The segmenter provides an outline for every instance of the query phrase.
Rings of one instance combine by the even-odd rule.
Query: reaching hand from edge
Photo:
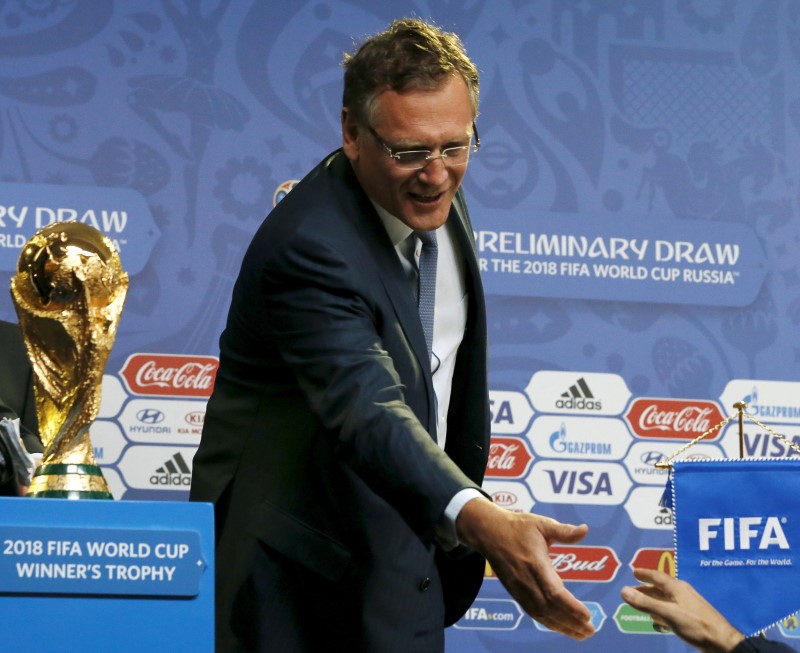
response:
[[[549,552],[550,545],[559,542],[571,544],[580,541],[588,531],[587,525],[575,526],[561,523],[552,519],[532,514],[513,513],[498,507],[485,499],[474,499],[466,504],[459,515],[456,524],[459,540],[484,555],[501,582],[527,613],[547,628],[581,641],[594,633],[589,610],[568,591],[553,567]]]
[[[635,587],[623,587],[622,598],[635,608],[651,615],[655,624],[670,629],[684,641],[705,653],[729,653],[744,639],[744,635],[737,630],[705,599],[687,582],[676,579],[665,573],[659,571],[646,569],[634,569],[634,576],[640,581],[648,584]]]

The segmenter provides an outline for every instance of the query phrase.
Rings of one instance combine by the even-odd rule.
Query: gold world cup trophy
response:
[[[128,286],[128,275],[122,270],[119,257],[111,241],[98,230],[84,223],[62,222],[46,226],[33,235],[24,247],[18,260],[17,271],[11,282],[11,292],[28,355],[33,367],[34,387],[40,434],[45,448],[41,463],[35,471],[27,496],[79,499],[113,499],[95,459],[88,430],[99,412],[103,372],[113,345]]]

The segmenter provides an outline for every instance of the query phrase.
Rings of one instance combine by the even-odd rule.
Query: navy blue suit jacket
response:
[[[207,410],[201,443],[194,461],[191,499],[216,503],[218,540],[217,559],[218,650],[283,650],[281,642],[315,633],[317,643],[331,637],[354,650],[409,652],[431,646],[426,629],[441,639],[444,626],[458,619],[475,598],[483,577],[484,560],[474,552],[461,557],[445,555],[437,548],[433,530],[450,499],[461,489],[481,485],[489,449],[485,308],[471,226],[460,190],[448,219],[457,221],[457,239],[467,261],[468,323],[457,358],[445,453],[436,443],[433,390],[424,337],[413,297],[390,239],[341,150],[329,156],[282,200],[258,230],[245,256],[233,295],[226,328],[220,340],[220,366]],[[311,644],[284,650],[316,650]]]
[[[33,386],[33,371],[27,355],[19,326],[14,323],[0,321],[0,418],[5,417],[10,419],[19,418],[21,435],[24,443],[29,452],[43,452],[43,447],[38,435],[38,424]]]

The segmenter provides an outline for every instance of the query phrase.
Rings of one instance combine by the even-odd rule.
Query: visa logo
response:
[[[763,550],[775,545],[782,549],[790,549],[789,544],[781,524],[786,522],[786,518],[780,518],[772,516],[765,519],[761,517],[722,518],[699,518],[698,523],[699,547],[701,551],[709,551],[712,542],[721,534],[725,551],[740,550],[750,550],[752,540],[758,540],[757,549]]]
[[[612,491],[609,472],[601,472],[597,474],[593,471],[562,471],[558,473],[553,470],[544,470],[548,474],[554,492],[558,494],[562,493],[584,495],[591,494],[595,495],[602,494],[612,495]]]
[[[507,400],[496,402],[500,405],[496,405],[495,399],[490,399],[490,413],[492,424],[498,424],[505,422],[511,424],[515,423],[511,403]]]

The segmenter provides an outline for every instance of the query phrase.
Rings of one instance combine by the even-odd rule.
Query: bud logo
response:
[[[639,398],[634,401],[625,416],[633,432],[640,437],[670,439],[694,439],[725,419],[715,402],[699,400],[681,400],[650,398]],[[715,432],[706,438],[711,441],[719,435]]]
[[[612,580],[621,564],[613,550],[603,546],[572,546],[552,545],[549,554],[554,568],[563,581],[607,582]]]
[[[716,539],[720,533],[719,527],[722,525],[723,546],[725,551],[742,550],[750,550],[752,540],[757,540],[757,549],[765,550],[772,546],[776,546],[781,549],[790,549],[789,544],[782,527],[787,521],[786,517],[780,518],[772,516],[766,518],[765,523],[763,517],[719,518],[699,518],[698,523],[699,549],[707,552],[711,547],[711,541]]]
[[[486,477],[505,478],[520,478],[524,476],[533,458],[524,440],[514,437],[496,436],[491,439],[489,458],[486,471]]]
[[[215,357],[154,354],[134,354],[127,359],[121,371],[124,380],[130,392],[135,394],[177,397],[209,397],[212,391],[216,373],[219,363]]]
[[[459,629],[482,630],[513,630],[517,628],[523,615],[519,607],[515,601],[507,599],[484,599],[478,598],[454,626]]]

